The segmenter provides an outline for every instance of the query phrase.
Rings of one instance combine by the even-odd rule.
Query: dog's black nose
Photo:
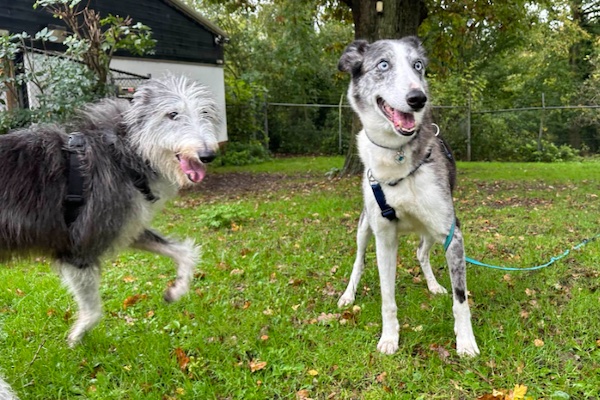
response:
[[[406,99],[407,103],[410,107],[416,111],[421,110],[425,105],[427,101],[427,97],[423,91],[419,90],[412,90],[407,94]]]
[[[216,158],[217,154],[213,151],[205,151],[207,152],[202,152],[198,154],[199,158],[202,163],[209,163],[213,161]]]

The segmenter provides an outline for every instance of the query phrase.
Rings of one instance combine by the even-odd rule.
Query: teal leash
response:
[[[522,268],[498,266],[484,263],[466,256],[465,261],[471,264],[483,267],[500,270],[509,271],[532,271],[545,268],[551,265],[570,254],[571,250],[578,250],[589,243],[599,238],[600,238],[600,233],[590,238],[585,239],[571,249],[565,250],[562,254],[552,257],[547,263],[531,267]],[[454,219],[449,233],[444,243],[444,250],[447,251],[454,235],[456,222]]]

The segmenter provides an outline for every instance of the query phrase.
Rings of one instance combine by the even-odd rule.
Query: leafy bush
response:
[[[543,140],[541,142],[541,150],[538,150],[537,141],[534,140],[527,143],[519,148],[519,161],[532,162],[554,162],[571,161],[579,158],[578,151],[567,145],[563,145],[557,146],[553,143]]]
[[[6,134],[9,130],[28,126],[32,121],[32,114],[30,110],[18,109],[8,111],[0,111],[0,134]]]
[[[270,155],[267,149],[264,148],[259,142],[243,143],[229,142],[222,156],[218,158],[221,165],[235,165],[237,166],[260,163],[270,159]]]
[[[218,205],[201,211],[197,218],[201,224],[215,229],[219,229],[223,227],[234,227],[240,224],[245,219],[249,217],[249,214],[240,206],[233,204],[224,204],[222,205]]]

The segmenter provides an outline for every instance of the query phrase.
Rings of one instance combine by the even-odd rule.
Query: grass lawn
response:
[[[548,268],[534,272],[506,272],[469,265],[468,281],[474,328],[481,356],[465,360],[456,356],[450,295],[433,296],[428,293],[416,259],[417,236],[402,238],[398,259],[397,298],[401,330],[399,351],[390,357],[375,351],[381,328],[379,287],[372,244],[355,306],[337,310],[336,302],[347,282],[354,256],[356,224],[362,206],[359,177],[330,181],[324,174],[343,165],[343,158],[285,158],[252,167],[214,168],[206,183],[174,200],[155,221],[155,228],[174,237],[193,236],[204,252],[189,294],[176,304],[164,304],[161,293],[175,276],[171,261],[150,254],[127,252],[105,263],[102,288],[105,318],[73,351],[66,346],[65,337],[77,307],[45,259],[11,262],[0,267],[0,372],[22,399],[487,399],[600,399],[600,240],[596,240]],[[488,263],[524,267],[540,264],[600,232],[600,162],[538,164],[460,163],[455,203],[462,223],[467,255]],[[442,286],[451,289],[441,246],[435,246],[431,262]]]

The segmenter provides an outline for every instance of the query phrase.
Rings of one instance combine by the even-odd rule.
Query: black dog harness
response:
[[[394,209],[389,204],[388,205],[380,182],[374,178],[370,170],[367,173],[370,184],[375,198],[381,210],[381,215],[390,221],[393,221],[398,219]],[[431,161],[432,148],[430,148],[424,158],[405,176],[390,182],[382,182],[390,186],[395,186],[407,178],[413,175],[423,165]],[[449,160],[453,159],[452,154],[442,139],[438,138],[440,143],[446,156]]]
[[[67,154],[66,158],[67,162],[67,192],[64,199],[64,218],[68,227],[76,220],[85,201],[83,194],[84,188],[84,180],[82,170],[81,157],[84,156],[86,145],[86,140],[84,135],[79,132],[74,132],[69,135],[65,150]],[[150,202],[156,202],[158,199],[152,192],[149,185],[147,176],[131,168],[126,167],[129,176],[134,186],[143,194],[145,199]]]

